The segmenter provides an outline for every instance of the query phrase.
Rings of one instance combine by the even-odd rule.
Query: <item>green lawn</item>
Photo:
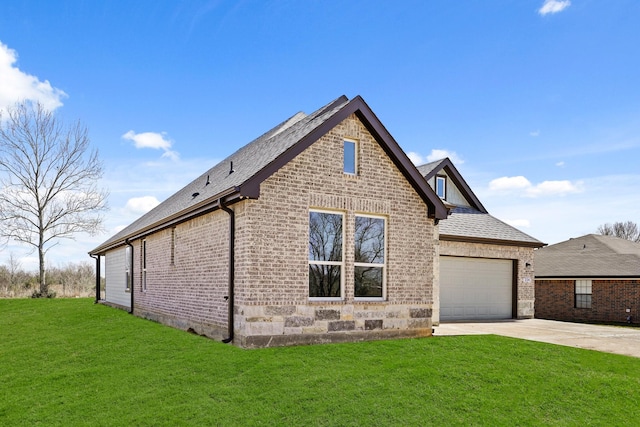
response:
[[[379,425],[384,426],[429,425],[635,425],[640,419],[640,359],[493,336],[448,337],[252,350],[244,350],[147,321],[85,299],[0,300],[0,426],[27,425],[153,426],[164,425],[268,425],[317,426]]]

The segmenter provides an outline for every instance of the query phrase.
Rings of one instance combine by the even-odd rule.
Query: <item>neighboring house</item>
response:
[[[348,101],[344,96],[311,114],[296,114],[219,163],[146,214],[89,253],[98,260],[105,258],[106,278],[106,303],[128,309],[136,315],[247,347],[432,335],[433,313],[437,308],[438,221],[447,218],[447,208],[360,96]],[[512,245],[505,248],[490,238],[476,242],[473,237],[468,245],[472,255],[518,260],[527,255],[526,250]],[[449,254],[461,243],[455,240],[441,244],[440,251]],[[509,260],[518,277],[526,277],[526,267]],[[518,287],[517,297],[525,303],[533,300],[532,291],[522,296]],[[517,310],[517,315],[531,316],[532,306]]]
[[[456,320],[481,320],[534,317],[534,270],[533,265],[534,249],[545,245],[540,241],[491,216],[473,192],[450,160],[447,158],[417,167],[438,195],[451,210],[448,219],[439,222],[439,268],[434,285],[434,322]]]
[[[590,234],[539,249],[535,254],[536,269],[535,273],[536,317],[540,318],[569,321],[619,322],[640,323],[640,244],[616,237]]]

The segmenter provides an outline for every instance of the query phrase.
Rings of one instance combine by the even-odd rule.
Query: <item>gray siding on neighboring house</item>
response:
[[[126,248],[123,246],[105,253],[105,275],[106,279],[105,294],[105,301],[109,303],[128,308],[131,306],[131,296],[130,292],[126,291],[126,283],[125,254]]]

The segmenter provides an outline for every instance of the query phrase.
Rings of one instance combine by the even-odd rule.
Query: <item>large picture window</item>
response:
[[[355,298],[373,298],[377,299],[385,297],[385,219],[380,217],[368,216],[356,216],[355,223],[354,255],[355,255],[354,272]]]
[[[339,213],[316,211],[310,211],[309,218],[309,297],[323,299],[341,299],[343,294],[343,265],[344,261],[343,248],[343,214]]]
[[[592,280],[575,280],[575,308],[591,308],[592,302]]]

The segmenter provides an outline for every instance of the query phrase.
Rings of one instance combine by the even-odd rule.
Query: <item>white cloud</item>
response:
[[[145,196],[139,197],[130,198],[125,205],[125,209],[128,213],[136,215],[140,215],[144,214],[149,211],[155,207],[160,203],[156,197],[152,196]]]
[[[424,157],[418,153],[414,152],[408,152],[407,155],[408,157],[414,165],[418,166],[427,163]]]
[[[449,151],[440,149],[433,149],[427,157],[428,162],[439,160],[448,157],[454,164],[459,165],[465,162],[454,152]]]
[[[563,167],[565,166],[565,162],[564,161],[560,161],[555,164],[558,167]]]
[[[540,130],[534,130],[536,131],[532,131],[528,134],[532,137],[538,137],[540,134]]]
[[[503,177],[492,180],[489,184],[489,189],[495,191],[501,191],[503,192],[508,191],[519,190],[528,188],[532,187],[531,182],[523,176],[518,176],[514,177]]]
[[[121,136],[123,139],[133,141],[136,148],[141,148],[162,149],[164,152],[162,157],[166,157],[174,161],[179,159],[179,154],[175,151],[171,151],[172,141],[167,138],[166,132],[156,133],[158,132],[149,132],[135,133],[132,129]]]
[[[52,87],[49,81],[41,81],[35,76],[25,73],[15,66],[18,57],[16,51],[11,49],[0,41],[0,110],[4,109],[20,101],[35,101],[40,102],[47,110],[53,110],[63,105],[61,100],[68,95],[62,90]]]
[[[583,183],[579,181],[573,182],[566,180],[546,181],[533,185],[528,179],[523,176],[516,176],[514,177],[503,177],[492,180],[489,184],[489,190],[502,193],[517,193],[524,197],[534,197],[561,196],[573,193],[578,193],[583,191]]]
[[[567,8],[571,5],[571,0],[545,0],[541,7],[538,11],[539,14],[543,16],[549,14],[554,14],[562,11]]]
[[[416,165],[420,165],[431,162],[443,159],[448,157],[454,164],[459,165],[465,162],[454,152],[450,152],[446,150],[437,149],[433,149],[430,154],[426,156],[426,157],[416,152],[408,152],[407,155],[412,162]]]

